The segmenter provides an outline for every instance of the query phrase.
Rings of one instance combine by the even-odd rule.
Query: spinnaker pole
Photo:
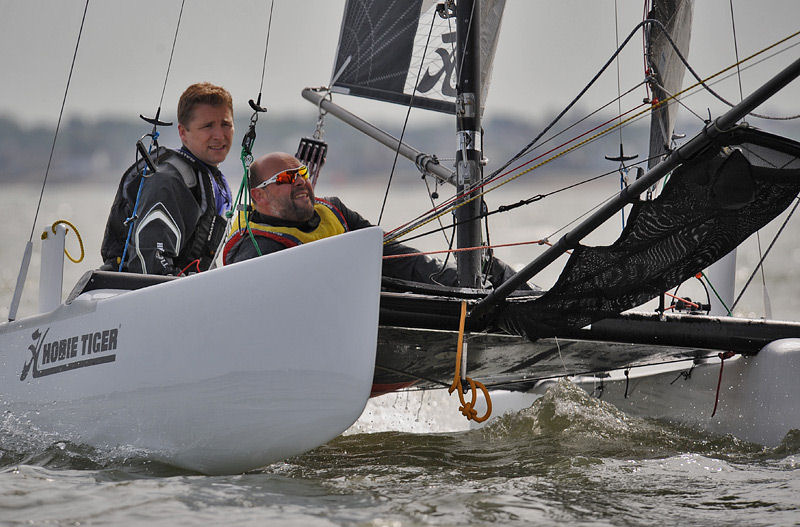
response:
[[[345,123],[370,137],[415,163],[421,171],[434,177],[441,183],[455,184],[455,174],[445,166],[439,163],[436,158],[417,149],[400,140],[367,121],[350,112],[341,106],[326,98],[323,93],[311,88],[306,88],[301,91],[301,96],[322,110],[336,117]]]
[[[575,229],[564,235],[560,240],[474,306],[469,316],[474,319],[479,319],[489,312],[491,307],[503,301],[522,284],[541,271],[567,251],[576,247],[582,239],[601,225],[625,206],[637,199],[642,192],[675,169],[685,160],[692,158],[706,148],[718,136],[735,125],[740,120],[800,75],[800,59],[797,59],[750,95],[721,116],[706,125],[700,133],[675,150],[662,162],[626,188],[578,225]]]

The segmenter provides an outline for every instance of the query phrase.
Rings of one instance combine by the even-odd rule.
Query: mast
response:
[[[458,149],[456,154],[457,191],[459,195],[482,179],[482,143],[480,113],[481,104],[480,67],[480,0],[459,0],[456,9],[456,22],[457,41],[456,66],[458,73],[456,108]],[[457,248],[477,247],[481,242],[481,236],[479,215],[481,208],[480,199],[474,199],[456,209],[455,216],[457,224]],[[481,250],[458,252],[456,258],[459,283],[462,287],[478,287],[480,279]],[[476,197],[479,191],[474,191],[458,200],[462,203]]]

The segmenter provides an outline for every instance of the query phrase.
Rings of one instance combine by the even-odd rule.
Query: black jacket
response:
[[[213,175],[211,169],[184,152],[160,147],[155,158],[158,169],[154,174],[148,174],[145,178],[122,270],[132,272],[166,275],[175,275],[192,262],[199,260],[188,272],[207,269],[225,233],[226,220],[217,215],[211,177],[223,177],[217,170]],[[126,220],[132,216],[144,167],[143,161],[127,169],[121,180],[107,222],[101,252],[105,269],[118,271],[129,230]]]

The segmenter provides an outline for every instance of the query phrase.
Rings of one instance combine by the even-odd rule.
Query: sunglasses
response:
[[[306,180],[309,178],[309,170],[304,164],[298,167],[278,172],[258,185],[253,188],[256,189],[264,188],[271,183],[284,184],[293,184],[296,178],[300,177]]]

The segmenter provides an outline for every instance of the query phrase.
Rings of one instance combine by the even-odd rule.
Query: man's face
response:
[[[209,165],[215,166],[224,161],[231,147],[234,131],[232,112],[224,105],[214,106],[207,104],[199,104],[194,107],[190,121],[186,126],[179,124],[178,129],[183,145],[199,159]]]
[[[257,190],[264,192],[264,200],[257,200],[256,207],[259,211],[267,215],[281,218],[288,221],[303,222],[310,220],[314,213],[314,192],[310,180],[295,176],[294,182],[290,184],[271,183],[264,188]],[[291,159],[279,166],[270,169],[278,168],[273,172],[267,173],[268,178],[281,170],[285,170],[300,167],[301,163],[295,159]]]

